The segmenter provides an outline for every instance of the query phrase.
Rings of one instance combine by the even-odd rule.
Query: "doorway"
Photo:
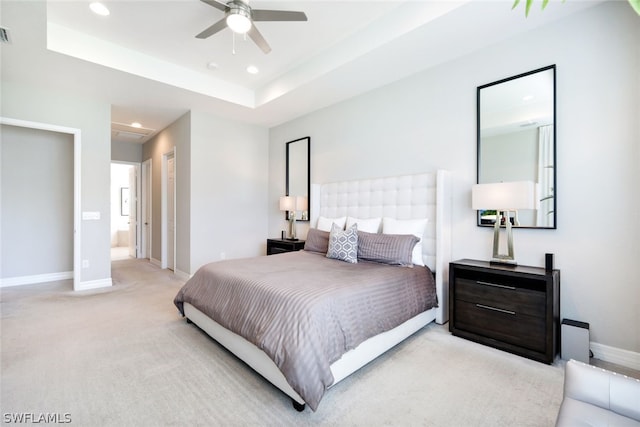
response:
[[[14,127],[66,134],[70,135],[73,140],[73,243],[72,265],[73,271],[71,275],[73,279],[73,290],[82,290],[83,286],[80,273],[81,257],[81,233],[80,212],[81,206],[80,199],[81,195],[80,191],[81,185],[81,133],[80,129],[61,126],[57,125],[10,118],[0,116],[0,125],[14,126]],[[28,284],[58,280],[62,277],[53,277],[48,274],[29,275],[19,277],[12,282],[0,277],[0,286]]]
[[[139,240],[138,213],[139,164],[133,163],[124,163],[112,162],[111,167],[111,222],[110,226],[111,244],[111,261],[139,257],[138,244]]]

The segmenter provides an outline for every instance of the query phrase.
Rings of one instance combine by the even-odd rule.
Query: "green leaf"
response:
[[[515,0],[513,6],[512,5],[512,10],[516,8],[520,2],[520,0]]]
[[[540,9],[544,10],[549,2],[549,0],[543,0],[542,4],[542,8]]]
[[[631,6],[635,11],[639,16],[640,14],[640,0],[628,0]]]
[[[525,15],[527,18],[529,13],[532,3],[533,5],[533,0],[526,0],[526,4]]]

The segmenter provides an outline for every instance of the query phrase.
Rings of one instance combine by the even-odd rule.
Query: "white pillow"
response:
[[[348,228],[354,224],[357,224],[357,230],[372,233],[378,233],[382,219],[382,218],[361,219],[348,216],[346,219],[346,228]]]
[[[422,249],[422,240],[428,219],[400,220],[385,217],[382,222],[383,224],[383,234],[412,234],[419,238],[420,240],[415,246],[412,253],[412,261],[414,265],[424,266],[424,263]]]
[[[316,228],[323,231],[331,232],[332,226],[334,223],[344,230],[347,217],[332,218],[328,218],[321,216],[318,219]]]

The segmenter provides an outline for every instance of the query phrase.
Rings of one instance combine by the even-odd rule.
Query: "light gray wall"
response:
[[[101,220],[81,221],[81,259],[88,261],[90,267],[81,269],[80,282],[101,281],[110,281],[111,275],[110,250],[110,160],[111,156],[110,133],[110,105],[75,97],[70,94],[46,92],[38,88],[26,87],[3,81],[1,94],[2,116],[10,118],[80,129],[82,142],[81,159],[81,210],[100,212]],[[29,234],[23,238],[33,243],[38,241],[39,235]]]
[[[248,125],[194,111],[192,115],[191,166],[191,274],[204,263],[221,259],[223,255],[227,258],[240,258],[265,254],[267,233],[268,205],[268,130],[263,127]]]
[[[142,144],[122,142],[116,141],[111,141],[111,161],[133,162],[140,163],[142,160]]]
[[[151,258],[157,261],[161,261],[162,235],[162,164],[164,155],[174,150],[175,156],[176,216],[175,220],[176,234],[175,244],[176,248],[176,257],[175,270],[189,273],[190,243],[190,227],[188,221],[190,209],[190,182],[191,178],[190,155],[191,127],[191,113],[186,113],[143,145],[142,160],[152,159],[152,239]]]
[[[162,155],[176,146],[176,272],[192,274],[202,265],[223,258],[239,258],[264,254],[267,234],[267,220],[268,132],[266,128],[244,124],[193,111],[186,114],[145,144],[143,148],[143,160],[152,158],[153,214],[152,258],[161,259],[161,169]]]
[[[1,245],[0,277],[5,278],[68,272],[73,272],[73,221],[74,217],[73,174],[74,145],[72,135],[33,129],[2,125],[0,129],[0,147],[2,162],[0,172],[1,194],[0,215]]]
[[[625,2],[610,2],[491,47],[430,69],[385,87],[273,128],[270,132],[269,235],[278,236],[285,225],[275,201],[284,191],[284,142],[308,134],[312,139],[312,183],[420,172],[441,168],[453,172],[453,258],[490,259],[492,230],[476,226],[476,216],[470,205],[470,189],[476,178],[476,86],[552,64],[557,64],[557,90],[558,230],[515,230],[516,257],[521,264],[542,266],[546,252],[554,253],[562,275],[561,296],[561,317],[590,322],[592,342],[640,353],[640,290],[634,267],[640,255],[640,223],[634,220],[640,208],[638,189],[640,182],[640,78],[640,19]]]

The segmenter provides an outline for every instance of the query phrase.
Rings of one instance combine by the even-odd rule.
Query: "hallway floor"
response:
[[[111,250],[111,259],[112,261],[119,260],[130,259],[131,258],[129,254],[129,248],[127,247],[112,247]]]

